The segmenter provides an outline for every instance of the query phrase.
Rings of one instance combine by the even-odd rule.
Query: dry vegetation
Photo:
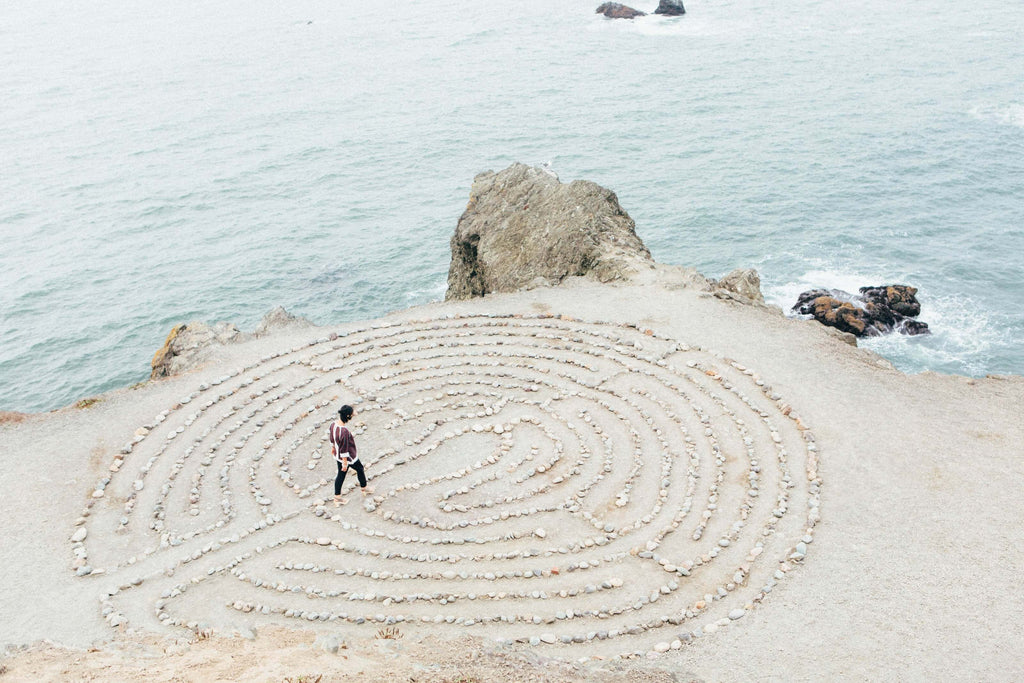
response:
[[[99,397],[88,397],[90,398],[85,398],[78,401],[73,404],[73,407],[77,409],[86,409],[91,407],[101,402],[103,399]]]

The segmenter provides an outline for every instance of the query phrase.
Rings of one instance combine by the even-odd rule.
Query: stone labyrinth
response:
[[[204,629],[245,632],[271,623],[306,627],[346,638],[372,637],[382,626],[396,626],[405,634],[473,635],[587,656],[662,652],[742,621],[805,557],[820,512],[816,440],[788,405],[755,372],[712,353],[631,326],[547,316],[466,316],[370,325],[275,354],[196,389],[139,429],[92,492],[72,538],[73,568],[82,581],[100,581],[100,609],[112,627]],[[326,438],[327,425],[343,402],[356,406],[353,430],[374,494],[363,498],[351,473],[345,483],[346,506],[331,504],[335,467]]]

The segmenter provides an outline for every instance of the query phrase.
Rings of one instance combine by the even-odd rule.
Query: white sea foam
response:
[[[442,300],[447,289],[447,280],[443,280],[433,284],[428,287],[411,290],[405,293],[405,297],[411,305]]]
[[[824,269],[815,269],[806,272],[794,280],[774,285],[767,284],[762,288],[767,303],[777,305],[788,314],[802,292],[814,289],[837,289],[856,296],[860,287],[892,283],[892,275],[884,280],[876,274]]]
[[[707,36],[718,35],[736,30],[731,24],[723,24],[710,21],[705,17],[686,15],[679,17],[665,17],[657,15],[649,15],[634,20],[633,30],[640,35],[651,36]]]
[[[1012,126],[1020,128],[1024,128],[1024,104],[1012,103],[1000,105],[978,105],[973,107],[969,110],[969,114],[978,120]]]
[[[893,338],[890,344],[880,340],[878,352],[906,358],[908,367],[942,369],[960,374],[977,375],[986,373],[994,351],[1011,343],[1012,322],[996,311],[987,308],[980,302],[965,296],[944,296],[930,297],[919,292],[922,308],[921,319],[928,323],[932,334],[916,343],[904,343],[898,348],[893,347],[908,338]]]

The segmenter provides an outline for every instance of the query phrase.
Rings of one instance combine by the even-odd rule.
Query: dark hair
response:
[[[340,419],[344,422],[348,422],[351,418],[355,410],[349,405],[343,405],[338,412]]]

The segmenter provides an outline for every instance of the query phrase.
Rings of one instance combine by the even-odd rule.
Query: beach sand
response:
[[[661,266],[643,281],[606,286],[575,278],[560,286],[399,311],[377,321],[282,333],[218,350],[207,365],[187,374],[99,396],[97,402],[0,424],[3,585],[0,604],[3,680],[313,680],[618,680],[1024,680],[1022,492],[1024,488],[1024,378],[903,375],[876,354],[845,344],[816,323],[787,319],[776,309],[723,300],[686,286],[682,270]],[[318,506],[335,474],[329,457],[316,458],[326,422],[340,403],[357,401],[357,441],[379,500],[365,507],[349,478],[346,507]],[[376,637],[387,625],[398,628],[398,640]],[[577,482],[592,486],[569,503]],[[460,528],[459,520],[492,520]]]

